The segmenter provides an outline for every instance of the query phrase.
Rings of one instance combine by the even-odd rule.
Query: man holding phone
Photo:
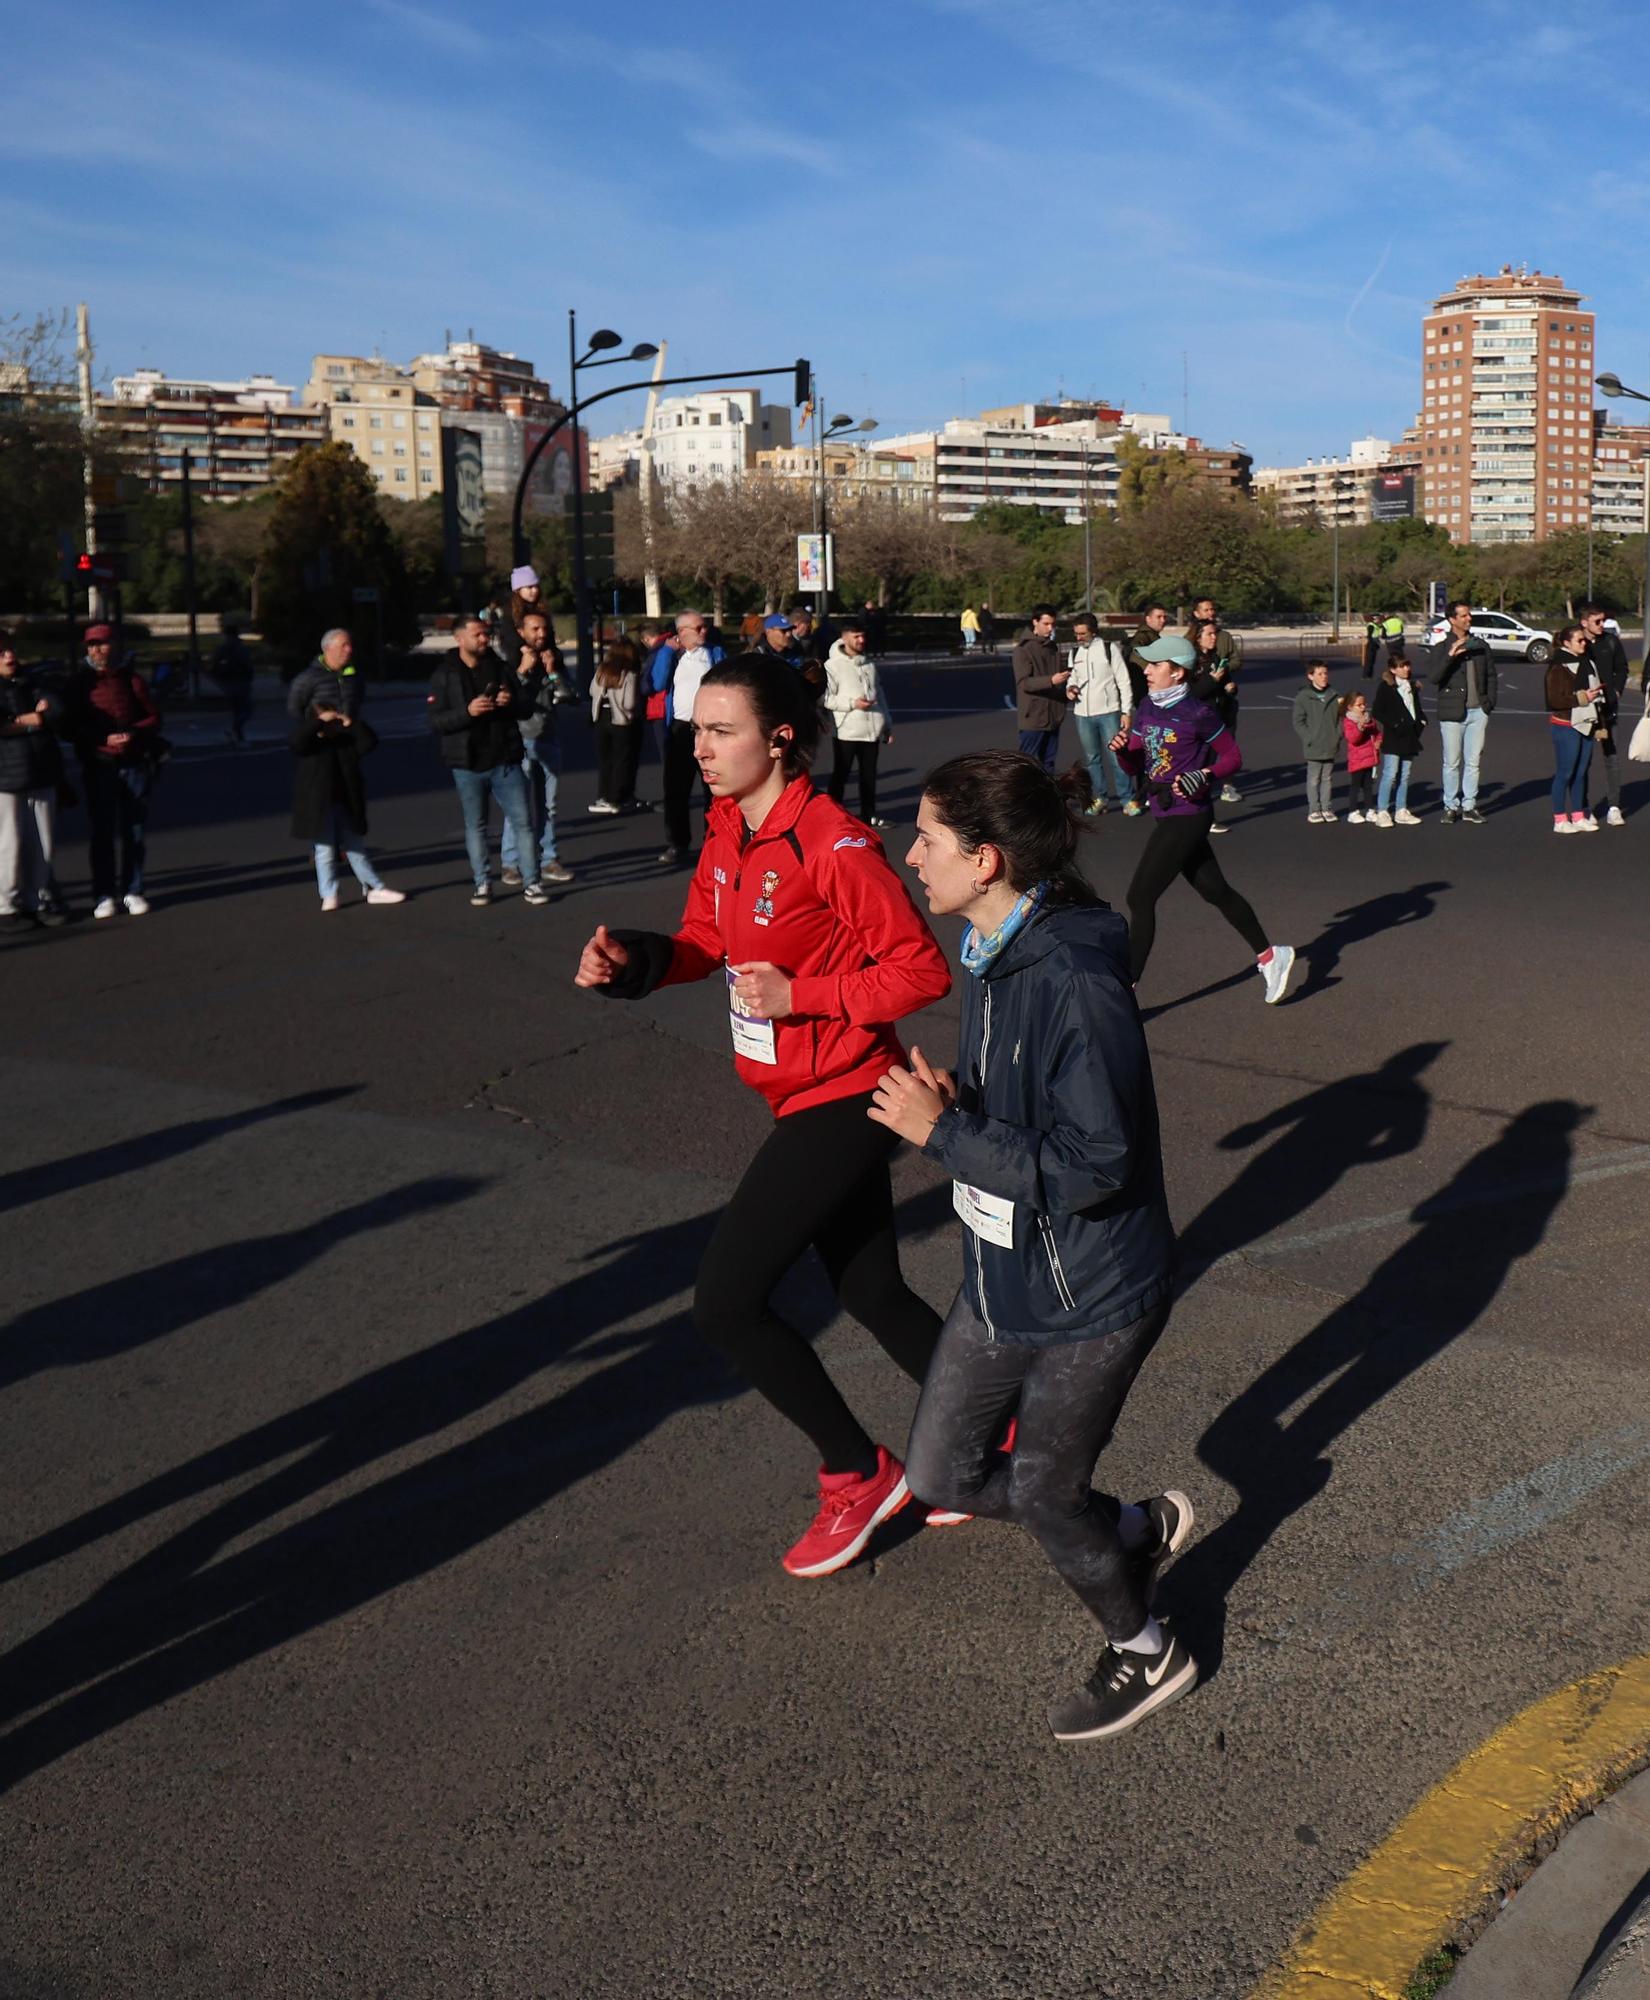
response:
[[[523,751],[511,671],[489,645],[483,621],[472,613],[458,618],[454,626],[455,650],[433,674],[428,699],[431,725],[439,739],[444,763],[451,769],[463,812],[465,840],[474,880],[472,907],[486,907],[492,899],[487,829],[489,799],[496,798],[515,835],[517,853],[530,857],[535,851],[522,765]],[[528,905],[544,906],[550,899],[541,882],[532,879],[522,891]]]
[[[1442,744],[1444,806],[1443,823],[1484,824],[1476,805],[1481,758],[1488,720],[1496,705],[1497,679],[1493,658],[1485,642],[1471,634],[1472,608],[1466,600],[1457,600],[1448,606],[1448,630],[1427,652],[1424,676],[1435,689],[1435,713]]]

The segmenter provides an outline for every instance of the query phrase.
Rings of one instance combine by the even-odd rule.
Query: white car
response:
[[[1471,634],[1486,643],[1493,654],[1509,654],[1544,665],[1552,657],[1553,637],[1552,632],[1530,627],[1506,613],[1476,607],[1472,612]],[[1449,629],[1446,619],[1438,619],[1428,629],[1425,642],[1430,646],[1443,638]]]

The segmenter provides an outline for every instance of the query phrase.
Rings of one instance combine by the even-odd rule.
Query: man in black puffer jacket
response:
[[[65,921],[52,876],[55,809],[64,767],[56,731],[63,718],[63,702],[21,671],[11,636],[0,631],[0,930],[26,930],[38,923],[57,926]]]

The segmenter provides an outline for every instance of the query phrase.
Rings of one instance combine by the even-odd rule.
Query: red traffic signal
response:
[[[80,553],[76,559],[75,566],[77,573],[84,575],[90,575],[95,569],[95,557],[87,553]]]

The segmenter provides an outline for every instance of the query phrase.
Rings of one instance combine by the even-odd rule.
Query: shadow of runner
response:
[[[440,1176],[406,1184],[352,1206],[334,1210],[299,1228],[220,1245],[41,1304],[11,1320],[0,1333],[0,1388],[10,1386],[42,1369],[88,1364],[165,1337],[201,1319],[244,1303],[350,1239],[467,1199],[489,1183],[480,1176]]]
[[[1291,1004],[1331,985],[1341,952],[1353,945],[1427,919],[1437,910],[1437,898],[1453,886],[1447,881],[1428,881],[1397,888],[1337,912],[1313,940],[1300,949],[1308,974],[1289,998]]]
[[[1274,1143],[1252,1159],[1179,1235],[1179,1289],[1184,1290],[1221,1257],[1261,1243],[1309,1209],[1342,1178],[1360,1167],[1399,1157],[1418,1148],[1424,1138],[1431,1100],[1419,1079],[1449,1044],[1425,1041],[1394,1053],[1376,1070],[1335,1080],[1229,1132],[1217,1143],[1222,1150],[1246,1150],[1276,1132]]]
[[[649,1329],[611,1331],[690,1288],[717,1210],[604,1245],[599,1263],[546,1296],[382,1368],[199,1457],[0,1558],[3,1583],[212,1489],[275,1468],[178,1531],[62,1617],[0,1657],[0,1720],[17,1723],[0,1741],[0,1791],[139,1714],[447,1563],[519,1521],[566,1488],[621,1457],[677,1411],[745,1394],[745,1384],[696,1338],[685,1312]],[[468,1418],[561,1361],[597,1359],[610,1364],[523,1413],[387,1476],[225,1557],[222,1552],[335,1484]],[[895,1213],[913,1231],[950,1208],[948,1187],[917,1191]]]
[[[0,1213],[23,1204],[45,1200],[126,1173],[146,1170],[237,1131],[270,1119],[320,1108],[352,1095],[363,1086],[321,1088],[234,1113],[189,1121],[36,1166],[15,1169],[0,1175]]]
[[[1216,1417],[1198,1442],[1198,1457],[1238,1493],[1235,1511],[1190,1549],[1166,1579],[1165,1593],[1181,1618],[1208,1677],[1219,1665],[1224,1598],[1283,1523],[1326,1488],[1334,1467],[1327,1450],[1390,1392],[1474,1324],[1494,1299],[1515,1262],[1535,1251],[1569,1186],[1575,1131],[1591,1111],[1568,1099],[1531,1104],[1488,1146],[1468,1160],[1449,1183],[1411,1212],[1417,1230],[1378,1266],[1364,1285],[1265,1370]]]

